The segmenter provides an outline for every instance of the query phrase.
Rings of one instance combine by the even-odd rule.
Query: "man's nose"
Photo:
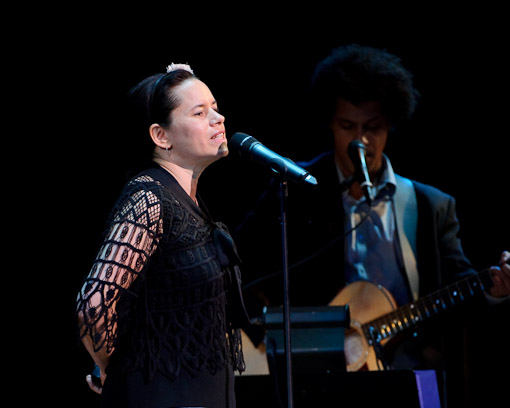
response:
[[[356,133],[355,140],[357,140],[361,141],[364,145],[368,145],[369,141],[366,130],[362,127],[361,126],[356,129]]]

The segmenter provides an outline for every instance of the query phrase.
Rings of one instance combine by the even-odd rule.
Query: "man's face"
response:
[[[349,158],[347,150],[350,142],[354,140],[360,140],[366,147],[366,156],[367,168],[372,178],[382,167],[383,153],[386,143],[389,131],[391,126],[381,110],[379,102],[373,101],[364,102],[354,106],[350,101],[339,98],[337,102],[336,110],[331,121],[330,126],[334,136],[335,154],[336,159],[344,176],[348,177],[352,176],[355,170],[353,164]]]

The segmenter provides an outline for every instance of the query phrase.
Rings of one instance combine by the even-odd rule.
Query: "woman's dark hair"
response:
[[[193,74],[185,70],[179,69],[165,74],[159,74],[153,75],[143,80],[131,89],[128,93],[128,102],[129,108],[128,115],[134,114],[134,119],[138,119],[148,132],[149,127],[154,123],[158,123],[162,126],[168,126],[171,122],[171,112],[178,106],[180,102],[172,90],[186,80],[196,77]]]
[[[336,108],[337,99],[342,98],[354,104],[370,101],[379,101],[383,113],[392,125],[395,126],[411,117],[415,109],[419,95],[413,84],[412,74],[402,66],[400,59],[384,50],[355,44],[334,48],[329,55],[316,66],[312,79],[312,87],[311,91],[314,105],[317,110],[318,119],[324,124],[329,124]]]
[[[191,78],[197,78],[193,73],[183,69],[178,69],[165,74],[156,74],[146,78],[133,87],[128,93],[127,97],[125,113],[126,117],[125,124],[125,130],[128,137],[126,143],[131,144],[130,161],[141,162],[135,167],[141,167],[151,160],[154,149],[154,144],[149,135],[149,128],[153,123],[157,123],[164,127],[171,125],[171,114],[174,109],[178,107],[181,102],[175,94],[174,89],[185,81]]]
[[[171,112],[181,103],[173,92],[173,89],[184,81],[195,77],[193,74],[185,70],[176,70],[161,76],[156,80],[152,86],[148,101],[148,114],[149,126],[154,123],[157,123],[165,127],[171,124]]]

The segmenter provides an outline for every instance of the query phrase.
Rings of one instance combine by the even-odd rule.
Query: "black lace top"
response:
[[[80,317],[80,336],[89,335],[93,340],[96,351],[104,347],[110,352],[114,350],[109,365],[126,370],[140,369],[150,379],[157,370],[173,380],[184,369],[193,377],[203,373],[214,374],[216,370],[230,364],[239,371],[244,371],[239,329],[247,317],[241,297],[238,260],[234,245],[227,230],[222,224],[213,222],[207,213],[196,206],[171,175],[159,166],[141,173],[127,184],[113,210],[103,242],[93,266],[78,295],[77,310]]]

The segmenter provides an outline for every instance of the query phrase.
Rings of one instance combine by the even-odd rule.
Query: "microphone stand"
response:
[[[291,331],[290,318],[289,295],[288,262],[287,236],[286,213],[286,204],[288,193],[288,188],[287,183],[282,177],[280,180],[279,197],[280,195],[280,217],[281,233],[282,255],[283,287],[283,304],[284,340],[284,344],[286,367],[287,403],[288,408],[293,408],[293,397],[291,349]]]

